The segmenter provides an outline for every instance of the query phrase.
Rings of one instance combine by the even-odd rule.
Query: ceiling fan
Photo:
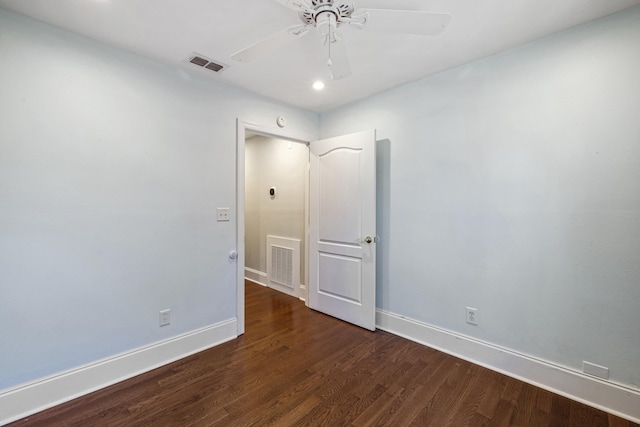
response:
[[[323,40],[328,52],[328,64],[332,78],[336,80],[349,76],[351,72],[346,48],[340,33],[341,28],[346,27],[376,31],[432,36],[439,34],[444,31],[451,19],[451,15],[444,13],[437,13],[407,9],[391,9],[386,6],[397,6],[400,2],[395,0],[273,0],[299,12],[300,23],[284,29],[233,54],[232,59],[243,62],[247,62],[275,50],[284,44],[303,36],[315,27]]]

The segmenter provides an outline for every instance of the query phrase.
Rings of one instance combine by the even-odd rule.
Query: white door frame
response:
[[[236,261],[237,297],[237,334],[242,335],[245,330],[245,304],[244,292],[245,246],[244,242],[245,230],[245,140],[247,131],[307,144],[319,138],[301,133],[292,133],[283,129],[249,122],[238,118],[236,122],[236,237],[236,247],[237,257]],[[306,264],[308,248],[308,238],[305,238],[306,243],[304,250]],[[308,179],[305,200],[308,213]],[[308,236],[308,219],[305,223],[305,236]],[[304,299],[308,301],[306,294]],[[308,267],[306,270],[308,275]]]

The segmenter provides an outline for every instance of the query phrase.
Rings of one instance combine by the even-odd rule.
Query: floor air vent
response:
[[[225,69],[228,66],[213,61],[210,59],[198,54],[194,54],[187,58],[187,62],[189,62],[200,67],[216,72],[219,72]]]
[[[293,249],[281,247],[276,245],[271,245],[271,281],[281,285],[293,288]]]

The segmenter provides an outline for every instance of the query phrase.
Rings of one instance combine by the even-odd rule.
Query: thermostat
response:
[[[278,126],[282,128],[285,127],[286,123],[286,118],[283,116],[279,116],[276,121]]]

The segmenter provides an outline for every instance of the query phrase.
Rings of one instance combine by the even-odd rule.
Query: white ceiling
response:
[[[168,64],[179,66],[212,79],[244,88],[250,91],[305,109],[321,112],[396,86],[493,54],[561,30],[640,4],[639,0],[389,0],[390,4],[424,10],[449,13],[452,17],[450,26],[439,36],[429,37],[359,31],[350,28],[342,29],[343,38],[349,52],[352,76],[338,81],[331,81],[319,35],[314,32],[292,42],[271,54],[248,63],[235,62],[230,56],[237,51],[288,26],[299,23],[297,12],[270,0],[0,0],[0,7],[82,34],[99,41],[126,49]],[[194,51],[230,66],[219,74],[203,70],[185,61]],[[326,84],[325,91],[317,92],[310,87],[315,80],[323,80]]]

